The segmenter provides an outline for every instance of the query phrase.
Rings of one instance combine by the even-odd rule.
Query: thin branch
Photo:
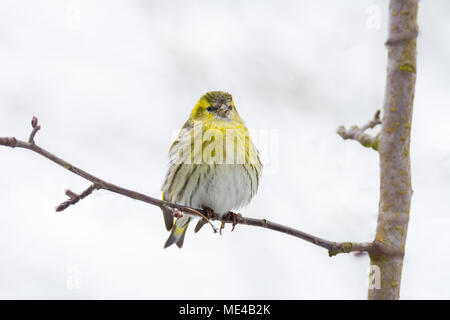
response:
[[[64,210],[71,205],[75,204],[89,195],[95,190],[97,190],[100,188],[95,184],[93,184],[90,186],[84,191],[79,195],[78,195],[74,193],[70,190],[66,190],[66,194],[70,199],[61,203],[61,204],[56,207],[56,212],[60,212]]]
[[[40,125],[38,125],[38,120],[36,116],[33,116],[31,123],[33,129],[29,137],[28,143],[34,144],[34,138],[37,132],[41,129]]]
[[[366,147],[371,148],[378,151],[378,144],[379,140],[378,136],[374,137],[370,135],[365,133],[366,130],[370,128],[374,128],[376,125],[381,124],[380,115],[380,109],[375,114],[373,119],[365,125],[360,128],[356,126],[351,127],[348,131],[344,126],[340,126],[336,132],[345,140],[349,139],[358,141],[362,145]]]
[[[37,120],[32,119],[35,124],[29,140],[32,142],[27,142],[11,137],[0,137],[0,145],[15,148],[24,148],[39,154],[57,164],[63,167],[67,170],[91,182],[93,184],[79,195],[67,189],[66,194],[70,199],[62,203],[55,208],[57,212],[63,211],[68,207],[75,204],[91,194],[95,190],[103,189],[112,192],[162,208],[170,208],[177,215],[180,211],[185,214],[196,216],[204,219],[209,223],[206,210],[202,209],[192,208],[151,197],[141,193],[121,187],[101,179],[75,166],[44,149],[35,144],[33,139],[35,134],[38,130]],[[210,220],[219,220],[225,223],[239,224],[264,228],[279,232],[301,239],[328,250],[329,256],[334,256],[340,253],[359,252],[371,252],[373,243],[332,242],[309,234],[293,228],[272,222],[265,219],[260,219],[248,218],[238,214],[237,221],[228,215],[225,215],[221,220],[213,216]],[[216,233],[217,229],[210,223]]]
[[[265,228],[287,234],[309,242],[328,250],[329,256],[334,256],[340,253],[359,252],[369,252],[371,249],[372,243],[363,243],[341,242],[339,243],[326,240],[309,234],[290,227],[286,226],[263,219],[257,219],[245,217],[238,215],[237,224],[241,224]],[[232,218],[227,218],[221,221],[232,223]]]

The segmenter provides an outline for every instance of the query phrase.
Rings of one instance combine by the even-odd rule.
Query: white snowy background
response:
[[[232,93],[239,112],[250,129],[279,132],[268,174],[263,177],[257,197],[241,212],[248,216],[270,219],[334,241],[369,241],[375,234],[379,185],[378,154],[352,141],[344,141],[334,132],[339,125],[364,124],[382,104],[385,84],[387,11],[388,1],[196,1],[46,1],[2,0],[0,4],[0,136],[29,137],[31,116],[37,115],[42,127],[36,138],[38,144],[72,163],[106,180],[158,197],[166,169],[167,155],[173,133],[183,124],[200,95],[210,90],[223,90]],[[81,299],[121,298],[154,299],[365,299],[367,294],[368,256],[341,255],[330,259],[325,250],[278,232],[243,226],[219,236],[206,227],[197,235],[190,227],[183,249],[162,247],[168,235],[158,208],[101,190],[58,215],[53,208],[66,198],[63,190],[83,191],[89,183],[28,150],[1,148],[0,153],[0,298]],[[449,53],[450,20],[446,18],[450,2],[423,0],[419,8],[418,68],[411,152],[414,190],[404,266],[401,297],[407,299],[450,298],[449,250],[450,236],[450,162]]]

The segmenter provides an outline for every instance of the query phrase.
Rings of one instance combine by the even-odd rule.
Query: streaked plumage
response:
[[[205,93],[199,100],[169,151],[169,168],[162,188],[163,194],[163,200],[196,208],[210,208],[220,217],[232,210],[248,204],[257,191],[262,166],[258,153],[249,136],[248,131],[239,115],[229,93],[218,91]],[[165,245],[166,248],[175,242],[180,249],[183,244],[186,231],[189,223],[193,217],[184,216],[174,221],[171,210],[163,210],[164,218],[166,227],[171,233]],[[196,226],[196,232],[202,225],[202,221]]]

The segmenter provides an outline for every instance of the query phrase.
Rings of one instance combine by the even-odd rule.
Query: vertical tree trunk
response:
[[[370,254],[371,264],[371,275],[368,295],[369,299],[399,299],[402,269],[410,210],[410,205],[412,192],[411,183],[410,158],[410,136],[416,75],[416,42],[418,30],[417,21],[418,0],[391,0],[389,8],[389,24],[388,39],[386,43],[388,50],[388,63],[382,126],[379,143],[380,167],[380,191],[379,212],[374,247]]]

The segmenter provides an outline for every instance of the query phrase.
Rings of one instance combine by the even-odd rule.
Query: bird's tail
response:
[[[166,228],[169,232],[171,230],[174,223],[174,221],[172,209],[163,206],[162,208],[163,216]],[[162,200],[167,200],[164,195],[164,191],[162,194]]]
[[[183,245],[185,236],[188,225],[191,219],[191,217],[190,217],[185,216],[180,218],[176,219],[172,226],[170,235],[166,242],[164,246],[164,248],[166,248],[175,243],[180,249]]]
[[[170,209],[166,207],[162,207],[163,216],[166,228],[169,232],[171,230],[174,224],[174,221],[172,209]]]

